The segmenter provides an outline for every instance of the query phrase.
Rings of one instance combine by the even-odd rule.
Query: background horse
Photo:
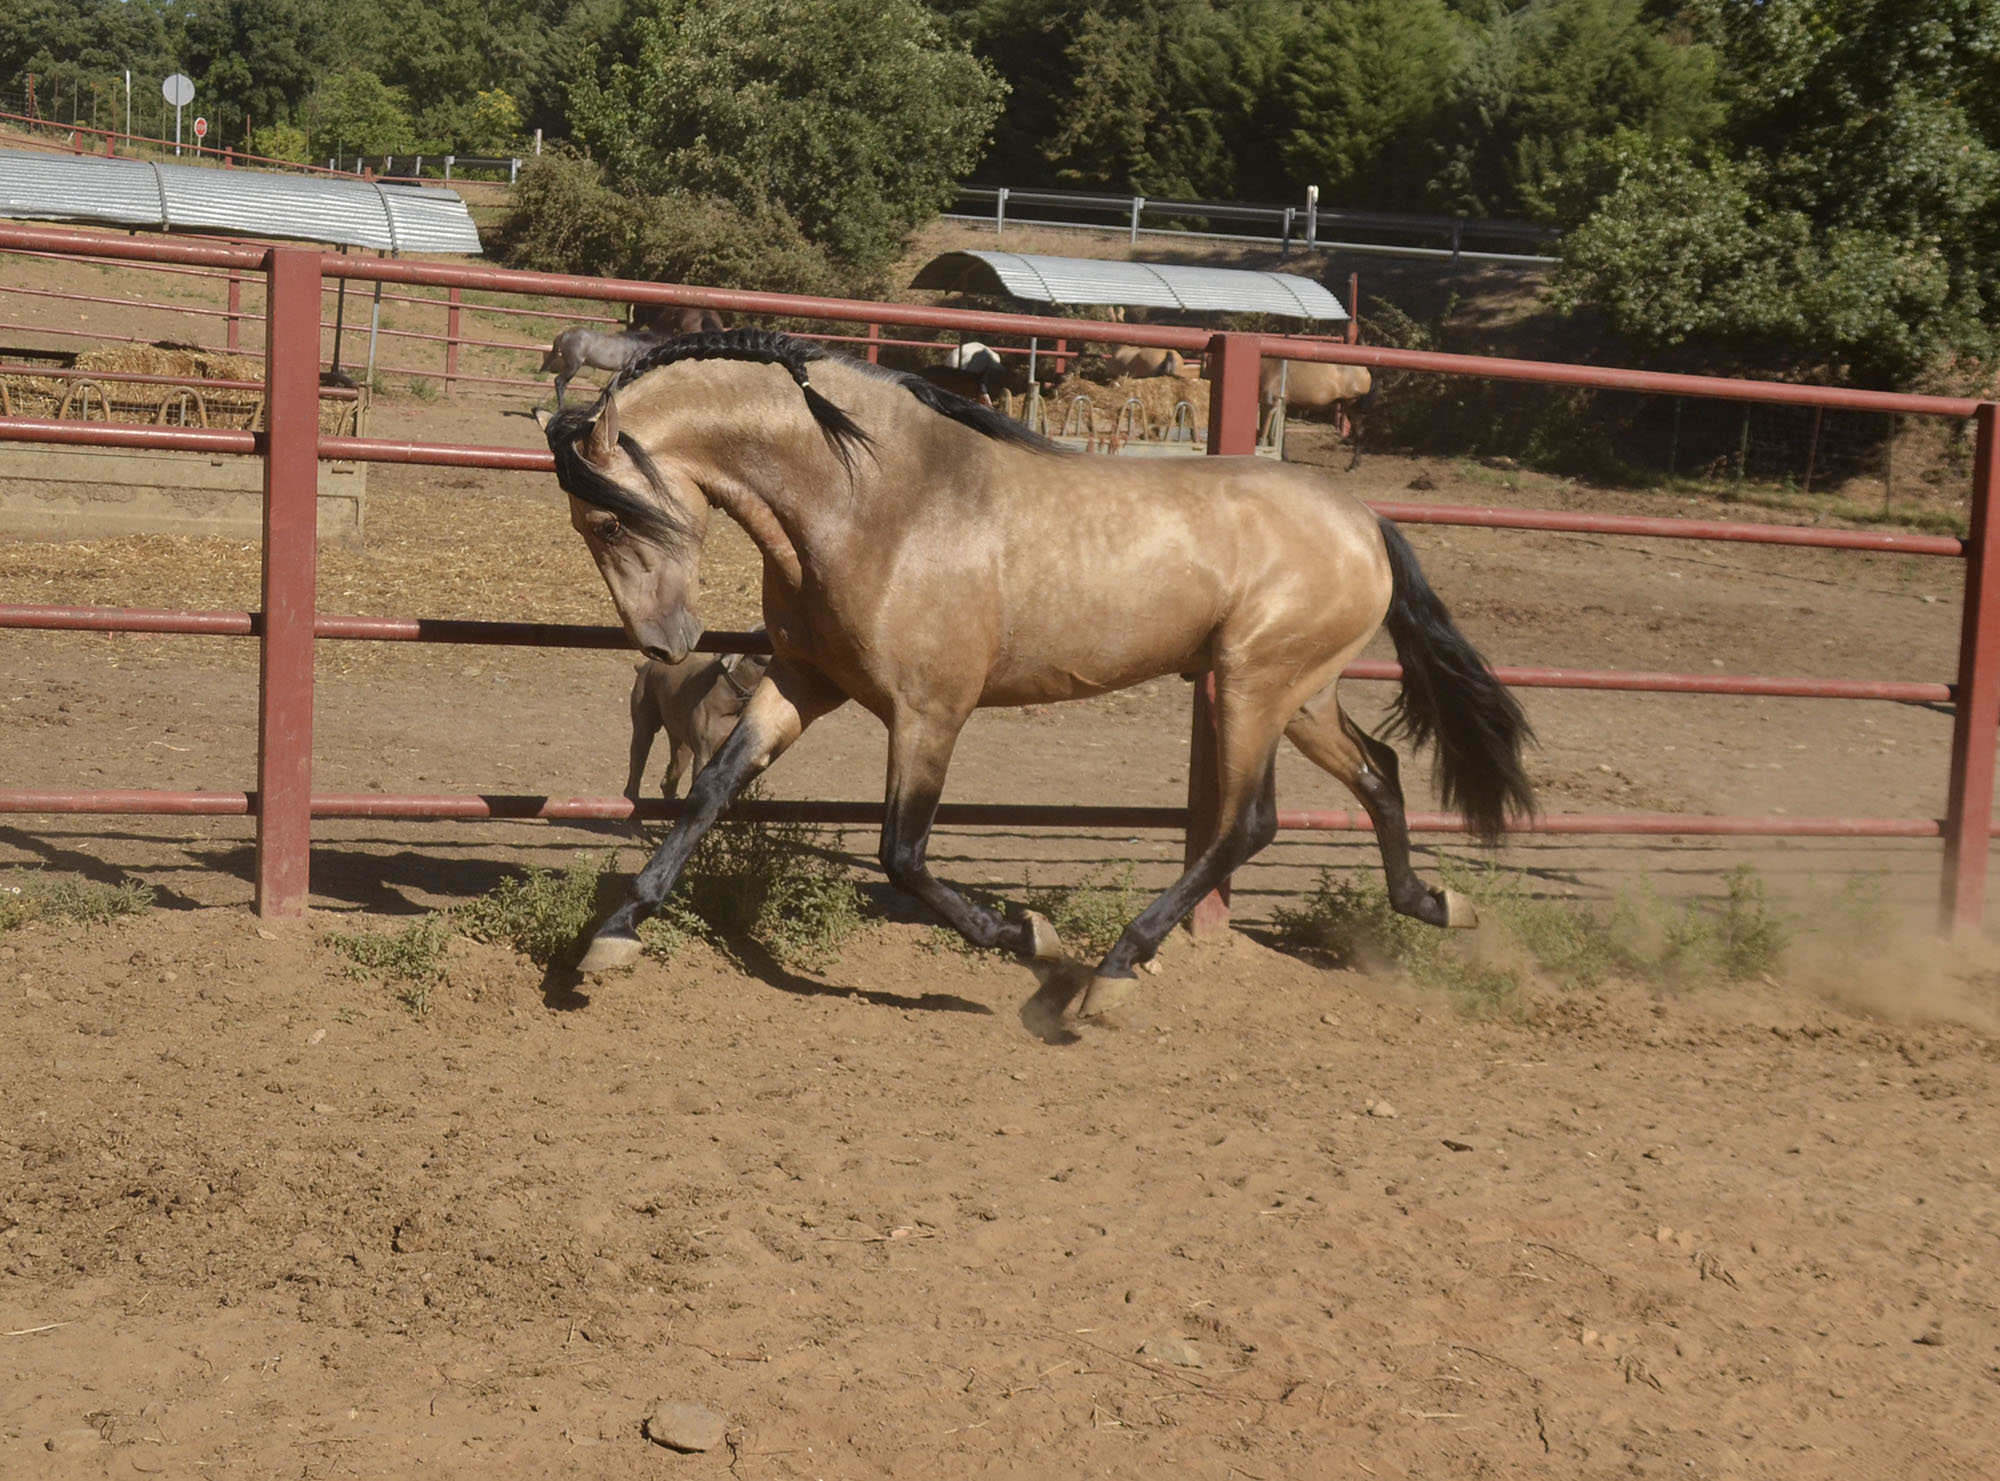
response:
[[[664,729],[669,741],[669,762],[660,784],[663,797],[674,798],[683,775],[699,773],[735,727],[743,707],[770,664],[767,656],[741,654],[731,661],[719,655],[704,655],[673,664],[651,657],[639,664],[629,703],[632,724],[628,776],[623,795],[636,803],[640,798],[644,771],[655,737]]]
[[[1424,885],[1412,871],[1396,753],[1345,716],[1335,694],[1341,673],[1385,622],[1405,671],[1393,717],[1416,744],[1435,741],[1441,794],[1487,840],[1534,801],[1519,755],[1529,732],[1520,709],[1457,629],[1397,529],[1309,470],[1258,458],[1114,459],[1067,453],[1011,420],[908,375],[830,357],[817,345],[768,332],[740,331],[675,339],[636,360],[590,410],[559,412],[545,428],[572,514],[632,641],[651,656],[678,661],[700,632],[689,604],[711,505],[735,519],[762,551],[764,614],[775,656],[733,733],[693,782],[683,815],[596,934],[579,968],[590,973],[637,960],[639,923],[661,906],[698,842],[735,796],[820,717],[853,699],[888,726],[889,758],[880,858],[890,880],[931,907],[972,943],[1048,960],[1062,956],[1054,931],[1033,914],[1006,921],[935,879],[924,857],[954,743],[974,709],[1084,698],[1168,674],[1214,673],[1220,782],[1217,832],[1184,874],[1129,924],[1079,998],[1080,1016],[1108,1008],[1193,904],[1276,836],[1275,749],[1282,735],[1353,790],[1375,825],[1393,907],[1435,925],[1472,923],[1469,901]]]
[[[718,330],[728,327],[728,321],[720,312],[711,308],[657,303],[633,304],[631,315],[631,329],[668,336]]]
[[[1373,399],[1374,390],[1371,373],[1366,366],[1307,361],[1284,361],[1267,358],[1261,362],[1259,395],[1262,418],[1260,440],[1269,441],[1281,400],[1286,410],[1338,408],[1339,430],[1349,440],[1351,452],[1349,471],[1358,465],[1361,408]]]
[[[985,344],[969,341],[953,347],[948,353],[942,365],[925,366],[917,372],[934,385],[988,407],[993,405],[992,391],[994,380],[1005,370],[1000,355]]]
[[[655,334],[605,331],[583,325],[559,331],[544,357],[540,370],[555,373],[556,407],[563,408],[567,383],[580,369],[593,368],[621,372],[643,351],[661,344],[663,339]]]

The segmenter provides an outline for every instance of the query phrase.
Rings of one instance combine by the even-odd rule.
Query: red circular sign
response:
[[[193,132],[198,139],[205,136],[208,126],[206,118],[198,116],[193,123]]]

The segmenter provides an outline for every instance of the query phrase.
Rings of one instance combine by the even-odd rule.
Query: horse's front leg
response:
[[[1031,911],[1012,923],[967,899],[931,874],[924,859],[948,764],[965,716],[947,721],[899,713],[891,723],[889,772],[879,858],[887,876],[896,886],[926,904],[975,947],[1006,949],[1024,957],[1052,960],[1062,956],[1062,946],[1051,924]]]
[[[812,722],[844,702],[846,696],[815,672],[774,663],[747,703],[739,725],[691,784],[686,806],[655,855],[633,880],[625,899],[598,929],[578,967],[581,972],[592,973],[636,963],[642,950],[637,927],[664,903],[702,838],[741,791],[793,743]]]

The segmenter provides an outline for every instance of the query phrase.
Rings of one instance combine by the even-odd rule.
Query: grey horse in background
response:
[[[559,331],[545,355],[540,370],[555,373],[557,410],[562,409],[568,382],[580,369],[593,368],[615,373],[624,370],[640,353],[663,342],[662,336],[649,332],[602,331],[585,325]]]
[[[628,775],[623,795],[638,803],[645,768],[656,735],[664,729],[670,746],[668,767],[661,780],[661,794],[672,800],[683,776],[699,773],[735,728],[748,697],[762,679],[771,661],[768,655],[692,655],[677,664],[650,657],[639,665],[630,697],[632,729]]]

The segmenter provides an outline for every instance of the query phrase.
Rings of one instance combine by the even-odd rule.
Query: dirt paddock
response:
[[[814,1477],[1989,1477],[2000,1463],[2000,1196],[1995,1190],[2000,984],[1991,945],[1930,942],[1936,845],[1516,842],[1499,857],[1542,894],[1604,900],[1633,887],[1702,895],[1748,860],[1793,922],[1794,951],[1771,980],[1677,992],[1532,987],[1515,1014],[1470,1019],[1436,996],[1276,951],[1268,920],[1324,867],[1373,868],[1362,840],[1288,836],[1238,879],[1238,930],[1214,942],[1177,937],[1118,1024],[1074,1035],[1042,1025],[1028,972],[939,950],[925,924],[895,906],[822,974],[696,947],[579,995],[508,952],[460,941],[427,1018],[343,970],[326,930],[384,925],[617,840],[563,826],[331,823],[319,830],[309,919],[275,926],[250,916],[249,825],[240,819],[0,819],[0,862],[154,885],[160,909],[97,928],[26,927],[1,937],[0,1475]],[[1493,661],[1863,677],[1951,677],[1959,572],[1949,563],[1611,539],[1415,529],[1426,570]],[[1532,692],[1533,772],[1547,808],[1937,816],[1951,719],[1924,707]],[[316,785],[324,790],[614,792],[623,775],[625,658],[614,654],[322,644]],[[254,786],[255,649],[228,641],[8,634],[0,716],[10,786]],[[366,550],[322,553],[323,611],[605,622],[609,604],[544,479],[378,467]],[[951,799],[1172,803],[1184,789],[1187,690],[1173,681],[1085,705],[980,718],[959,750]],[[222,540],[0,544],[0,601],[254,606],[257,551]],[[940,873],[1007,894],[1130,864],[1146,884],[1171,875],[1179,845],[1167,836],[954,829],[937,837]],[[1685,500],[1374,455],[1350,479],[1368,497],[1535,503],[1673,513]],[[841,712],[815,729],[769,778],[777,796],[877,797],[884,757],[874,722]],[[531,444],[521,407],[473,399],[380,406],[375,433]],[[712,626],[750,620],[755,578],[743,547],[720,533],[703,600]],[[682,1456],[644,1436],[661,1399],[720,1414],[721,1442]],[[1288,756],[1280,804],[1346,806],[1334,784]]]

